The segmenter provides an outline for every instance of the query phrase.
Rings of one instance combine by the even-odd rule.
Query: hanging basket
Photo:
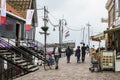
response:
[[[42,29],[42,30],[46,32],[49,28],[50,27],[44,26],[40,28]]]

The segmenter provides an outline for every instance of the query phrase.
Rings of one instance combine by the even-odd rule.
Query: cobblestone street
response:
[[[90,64],[90,57],[88,56],[86,56],[86,60],[85,63],[81,63],[77,64],[76,62],[76,58],[73,56],[75,55],[71,56],[71,63],[66,63],[66,57],[61,58],[60,61],[59,65],[59,69],[57,70],[54,69],[45,71],[43,67],[40,66],[40,69],[37,71],[26,75],[16,79],[14,80],[120,80],[120,74],[119,72],[107,71],[99,72],[95,72],[91,73],[89,70]]]

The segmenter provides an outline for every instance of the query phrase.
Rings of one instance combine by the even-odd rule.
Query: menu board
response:
[[[101,54],[101,67],[104,68],[114,68],[114,56],[113,51],[103,51]]]

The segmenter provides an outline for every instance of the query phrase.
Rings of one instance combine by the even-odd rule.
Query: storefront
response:
[[[110,46],[112,50],[116,50],[116,56],[119,56],[120,54],[120,27],[118,27],[108,30],[104,31],[105,34],[107,34],[107,45],[108,43],[107,47]]]
[[[100,42],[101,44],[101,40],[105,40],[105,36],[104,33],[100,33],[96,35],[94,35],[90,37],[92,41],[96,41],[99,42],[99,47],[101,47]]]
[[[99,46],[98,51],[96,50],[94,54],[95,58],[97,57],[98,62],[99,60],[100,70],[103,71],[105,69],[110,69],[114,71],[115,69],[115,64],[114,66],[115,60],[114,59],[115,55],[114,57],[114,51],[112,50],[107,50],[107,47],[103,48],[102,46],[101,48],[100,42],[101,44],[101,40],[106,40],[105,35],[104,33],[102,33],[92,36],[91,37],[92,41],[98,41],[99,42]],[[92,54],[93,56],[93,53]]]
[[[120,26],[117,27],[109,30],[104,31],[106,35],[107,33],[108,37],[107,40],[108,38],[108,47],[109,45],[114,52],[115,56],[115,71],[120,71]]]

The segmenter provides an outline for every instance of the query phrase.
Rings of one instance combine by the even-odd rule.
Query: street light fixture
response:
[[[91,24],[90,26],[89,21],[86,25],[88,28],[88,45],[90,48],[90,28]]]
[[[60,19],[59,21],[59,25],[54,25],[53,31],[55,31],[55,27],[59,27],[59,46],[61,50],[61,46],[63,37],[63,26],[65,25],[66,27],[67,23],[65,19]]]

